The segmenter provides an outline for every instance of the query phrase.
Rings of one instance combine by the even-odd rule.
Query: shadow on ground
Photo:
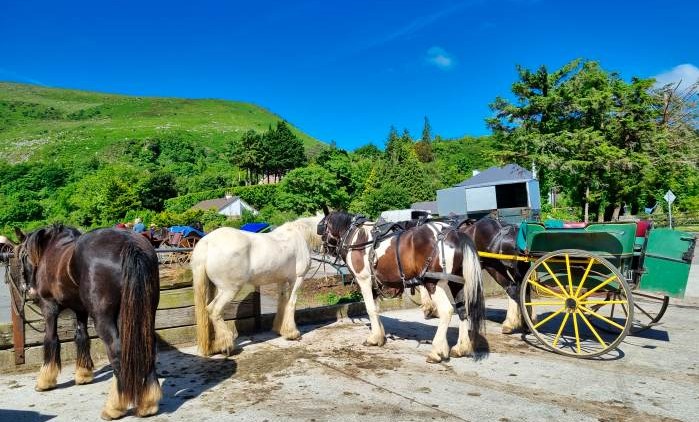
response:
[[[112,378],[112,369],[110,365],[106,365],[101,368],[97,370],[95,370],[93,374],[94,378],[91,384],[96,384],[108,380]],[[72,387],[76,385],[74,379],[56,385],[55,389],[60,389]]]
[[[0,421],[25,422],[41,422],[49,420],[55,418],[57,415],[42,414],[42,413],[34,411],[12,410],[0,409]]]
[[[160,346],[157,368],[158,376],[164,378],[162,384],[163,398],[160,404],[160,413],[173,413],[189,400],[199,396],[235,374],[237,366],[233,359],[219,356],[210,358],[184,353],[174,347]]]
[[[380,318],[388,338],[393,339],[413,340],[420,344],[431,344],[438,328],[434,325],[411,321],[403,321],[403,320],[380,315]],[[478,340],[478,345],[477,352],[475,356],[477,360],[487,357],[490,351],[490,346],[486,337],[481,336]],[[447,331],[447,340],[450,346],[455,345],[458,341],[458,327],[454,327],[450,326]]]

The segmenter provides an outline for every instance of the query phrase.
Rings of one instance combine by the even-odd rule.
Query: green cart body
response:
[[[637,236],[637,222],[605,223],[592,223],[583,228],[548,228],[539,223],[527,222],[525,227],[526,247],[525,252],[533,257],[540,257],[547,253],[564,249],[578,249],[587,251],[606,259],[618,268],[633,289],[683,299],[687,284],[696,242],[696,238],[694,234],[662,228],[649,229],[641,236]]]
[[[669,303],[669,297],[682,298],[685,293],[697,238],[693,234],[666,229],[651,229],[647,223],[639,222],[594,223],[573,228],[547,227],[541,223],[525,222],[519,228],[518,246],[525,258],[531,263],[523,279],[520,291],[520,307],[529,330],[547,349],[569,356],[589,358],[605,355],[616,348],[628,333],[636,333],[658,325]]]

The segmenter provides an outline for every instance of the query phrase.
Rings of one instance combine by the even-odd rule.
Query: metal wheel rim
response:
[[[546,349],[563,355],[581,358],[593,358],[614,350],[629,332],[633,319],[633,299],[630,288],[617,268],[604,258],[586,251],[570,249],[550,252],[537,260],[525,275],[520,294],[520,304],[525,322],[531,332]],[[604,323],[617,325],[618,333],[602,333],[591,324],[590,319],[605,320],[591,306],[610,306],[614,303],[598,296],[608,290],[617,290],[621,292],[623,299],[618,299],[619,305],[625,306],[627,311],[625,317],[620,316]],[[552,308],[550,313],[544,314],[535,321],[531,318],[530,311],[538,315],[545,311],[544,306]],[[597,283],[593,281],[604,276],[605,281]],[[540,273],[545,275],[539,279]],[[584,267],[584,274],[580,275]]]

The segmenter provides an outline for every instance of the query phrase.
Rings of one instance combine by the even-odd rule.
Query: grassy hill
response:
[[[32,85],[0,82],[0,161],[15,163],[29,160],[72,161],[98,156],[102,159],[119,159],[109,155],[121,149],[113,147],[124,142],[185,132],[200,141],[201,145],[219,153],[226,141],[240,136],[249,129],[263,131],[283,118],[261,107],[248,103],[208,99],[196,100],[172,98],[126,96],[65,89],[48,88]],[[307,150],[321,143],[292,126],[292,130],[302,139]]]

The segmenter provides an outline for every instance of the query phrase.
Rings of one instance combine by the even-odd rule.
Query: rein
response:
[[[10,274],[9,261],[9,256],[7,261],[3,260],[5,275],[4,283],[8,285],[10,289],[15,294],[11,294],[11,300],[10,300],[13,312],[20,317],[23,322],[33,330],[40,333],[44,333],[46,331],[35,327],[31,323],[26,320],[24,309],[28,307],[34,312],[40,315],[42,315],[41,311],[30,305],[28,305],[29,302],[26,291],[22,291],[11,276]]]

